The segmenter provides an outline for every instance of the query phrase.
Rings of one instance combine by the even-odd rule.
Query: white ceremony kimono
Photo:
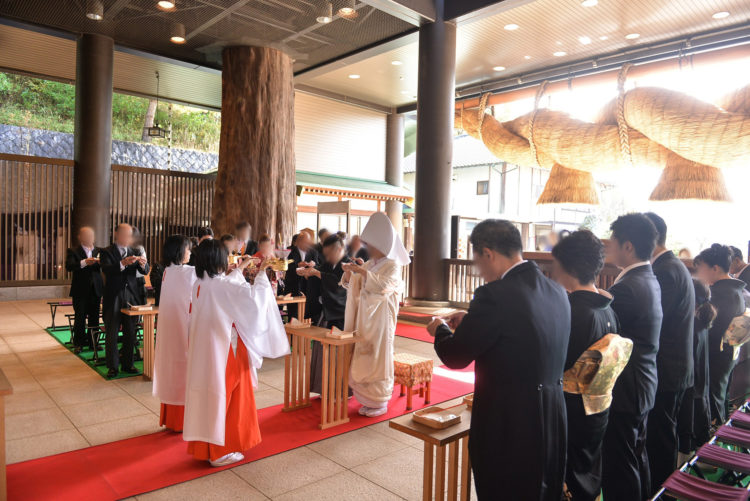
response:
[[[350,373],[350,385],[358,402],[367,407],[377,408],[385,406],[391,399],[394,383],[393,346],[399,306],[399,293],[401,289],[401,266],[391,259],[383,258],[377,262],[370,260],[363,265],[367,270],[367,275],[352,274],[349,283],[341,283],[348,291],[345,318],[345,331],[356,330],[356,337],[360,340],[355,344]]]
[[[153,395],[159,398],[162,403],[173,405],[184,405],[187,371],[188,347],[188,333],[193,285],[197,279],[193,265],[172,265],[167,267],[163,273],[161,294],[157,324],[153,384]]]
[[[256,369],[260,368],[264,357],[275,358],[289,354],[290,348],[271,286],[265,274],[259,274],[253,286],[247,283],[239,270],[235,270],[229,275],[220,275],[213,278],[198,279],[193,287],[192,302],[192,313],[190,319],[186,398],[183,437],[184,441],[201,441],[223,446],[225,437],[226,409],[226,365],[234,331],[240,337],[247,349],[253,374],[253,381],[257,381]]]

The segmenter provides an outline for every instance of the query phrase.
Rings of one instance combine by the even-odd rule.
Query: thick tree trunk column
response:
[[[387,118],[386,141],[386,160],[385,179],[388,184],[401,188],[403,184],[404,129],[404,120],[403,115],[396,114],[395,109]],[[399,201],[390,200],[386,202],[386,213],[400,236],[403,232],[403,217],[402,210],[403,204]]]
[[[292,62],[288,55],[275,49],[260,47],[228,47],[223,50],[222,88],[222,112],[218,169],[212,213],[212,226],[216,234],[232,233],[237,222],[247,220],[252,225],[254,237],[266,232],[275,240],[279,234],[287,244],[296,226],[296,206],[294,140],[294,96]]]
[[[419,55],[415,200],[415,228],[412,296],[417,299],[431,301],[447,300],[447,282],[443,259],[449,258],[450,229],[450,202],[452,169],[456,25],[439,19],[434,22],[421,26],[419,32]],[[442,2],[438,2],[438,10],[442,13]]]
[[[76,59],[76,86],[74,144],[73,201],[72,220],[72,243],[76,242],[75,238],[81,226],[91,226],[96,234],[96,244],[100,246],[110,245],[111,239],[110,220],[111,144],[113,76],[113,39],[101,35],[91,34],[84,34],[78,37]]]

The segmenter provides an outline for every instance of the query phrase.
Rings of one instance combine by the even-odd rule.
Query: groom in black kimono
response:
[[[570,308],[566,293],[561,287],[543,275],[535,263],[523,261],[521,235],[511,222],[503,220],[485,220],[476,226],[471,235],[475,264],[487,283],[476,290],[468,312],[451,316],[447,325],[440,319],[434,319],[427,328],[435,338],[435,351],[449,368],[460,369],[475,361],[475,393],[471,423],[469,448],[479,500],[504,499],[518,501],[557,501],[561,498],[565,468],[567,423],[562,381],[570,329]]]

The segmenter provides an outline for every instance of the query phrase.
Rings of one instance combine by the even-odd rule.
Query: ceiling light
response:
[[[731,14],[729,12],[725,11],[720,11],[722,12],[717,12],[712,15],[713,18],[716,19],[722,19],[727,17]]]
[[[590,44],[593,41],[587,36],[582,36],[578,38],[578,39],[581,44],[586,45]]]
[[[520,27],[516,24],[512,24],[512,23],[504,26],[504,29],[509,31],[513,31],[518,29]]]
[[[159,0],[157,3],[157,7],[161,10],[170,11],[175,9],[176,7],[176,1],[174,0]]]
[[[99,0],[87,0],[86,5],[86,12],[85,14],[87,18],[96,21],[102,21],[104,14],[104,10],[102,2]]]
[[[394,60],[390,63],[395,66],[399,66],[403,64],[401,61],[397,60]]]
[[[597,5],[598,4],[598,0],[584,0],[580,3],[584,7],[592,7]]]
[[[357,17],[357,12],[355,8],[355,0],[345,0],[342,7],[338,8],[338,15],[344,18],[350,19],[356,17]]]
[[[526,55],[525,57],[524,55],[524,59],[529,60],[532,58],[530,55]]]
[[[347,76],[349,77],[347,78],[354,79],[360,79],[360,75],[358,74],[351,74]]]
[[[332,22],[333,18],[333,7],[331,2],[327,2],[321,13],[316,19],[317,23],[326,24]]]
[[[503,66],[494,66],[492,69],[497,72],[504,71],[506,68]]]
[[[146,133],[148,137],[155,138],[166,138],[166,133],[165,129],[161,128],[154,117],[153,125],[149,127],[145,127],[143,128]],[[156,92],[156,109],[158,112],[159,98],[159,85],[160,79],[158,70],[157,72],[156,70],[155,75],[157,81]],[[154,116],[156,118],[156,112]]]
[[[633,40],[639,38],[641,34],[637,33],[630,33],[625,36],[625,38],[629,40]]]
[[[608,39],[608,36],[604,35],[603,35],[599,37],[599,40],[604,41]]]
[[[177,44],[181,44],[185,43],[186,39],[185,34],[185,26],[180,23],[176,23],[171,26],[170,31],[170,41]]]
[[[553,56],[557,57],[561,57],[566,55],[568,54],[564,51],[558,51],[553,53]]]

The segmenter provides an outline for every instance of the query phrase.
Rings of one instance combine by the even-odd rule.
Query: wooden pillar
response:
[[[274,48],[238,46],[225,48],[223,52],[222,93],[222,113],[218,169],[212,213],[212,227],[217,235],[233,232],[236,222],[247,220],[252,225],[254,237],[267,232],[274,240],[279,234],[287,244],[296,226],[296,211],[294,137],[294,95],[292,61],[289,56]]]
[[[404,143],[404,119],[403,115],[398,114],[394,111],[387,118],[386,141],[386,182],[391,185],[401,188],[403,184],[403,169]],[[386,212],[389,218],[396,229],[399,235],[403,237],[403,217],[402,210],[403,204],[399,201],[390,200],[386,202]]]
[[[111,143],[114,43],[112,38],[96,34],[82,34],[77,41],[76,66],[76,89],[75,110],[72,230],[73,243],[80,227],[89,226],[95,230],[97,246],[105,246],[111,244],[110,221]]]

